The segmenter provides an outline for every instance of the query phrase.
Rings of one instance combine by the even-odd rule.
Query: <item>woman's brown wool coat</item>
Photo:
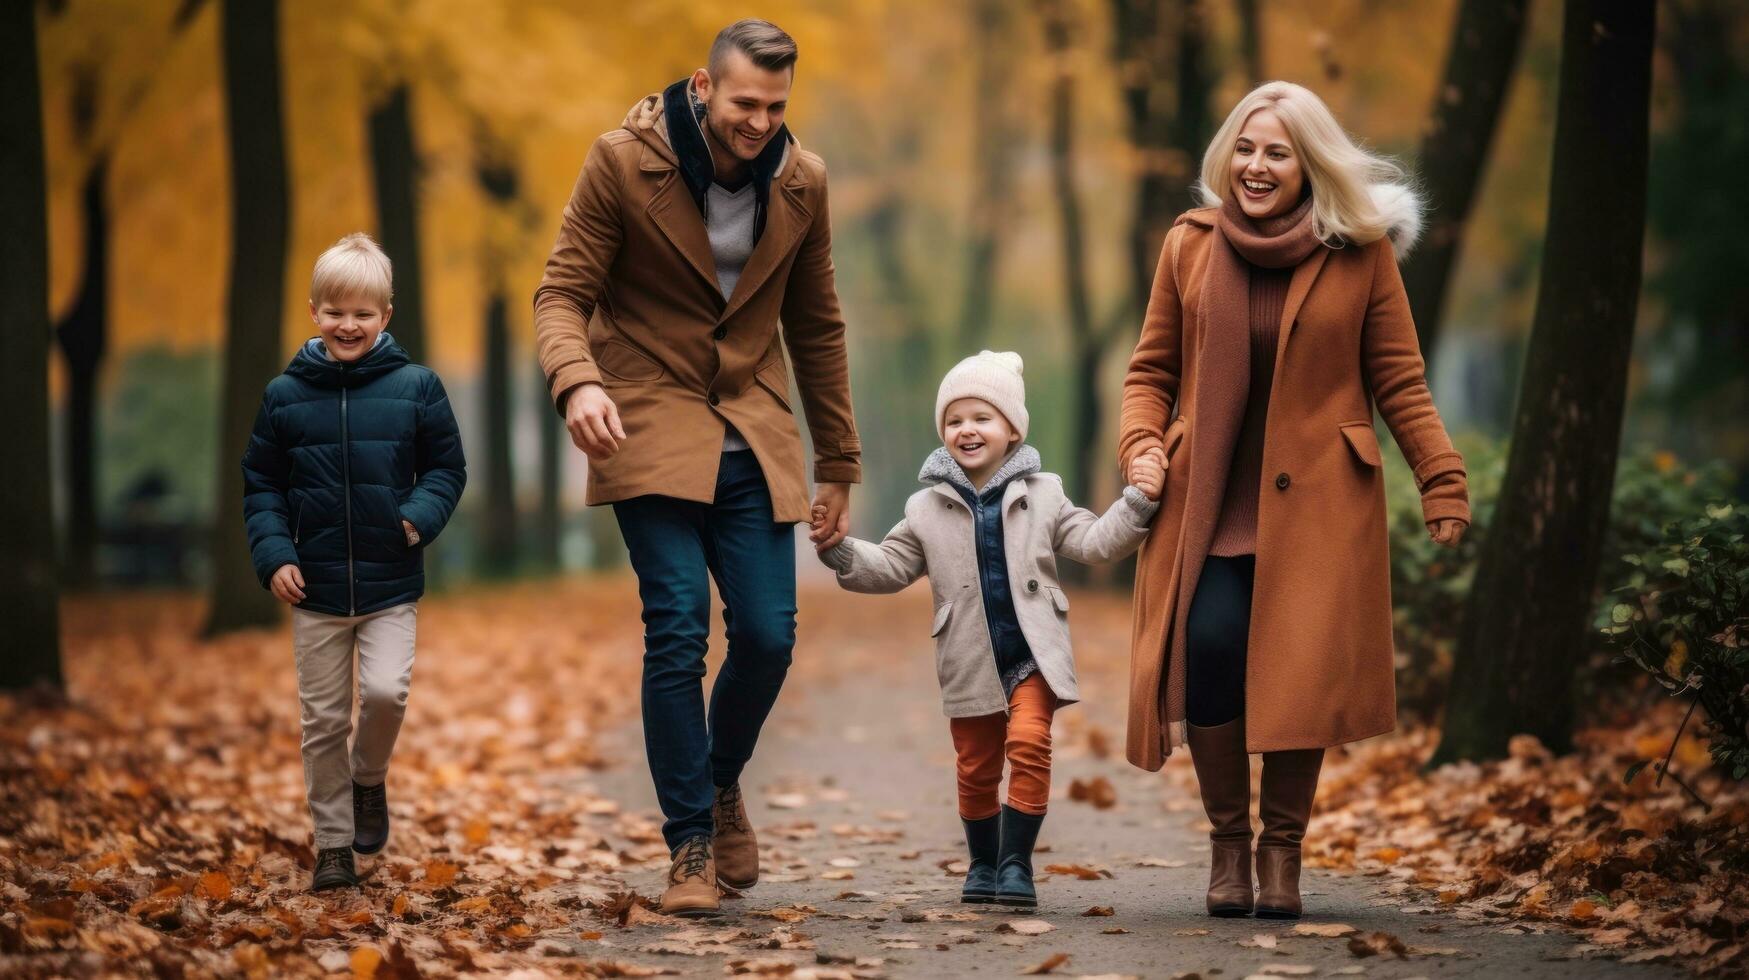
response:
[[[1392,247],[1382,239],[1364,246],[1318,249],[1293,272],[1283,316],[1267,420],[1257,531],[1256,568],[1246,679],[1246,744],[1251,752],[1326,747],[1390,731],[1395,723],[1393,644],[1382,460],[1372,421],[1375,404],[1413,470],[1427,520],[1469,518],[1462,459],[1452,446],[1425,384],[1424,365]],[[1198,411],[1200,391],[1233,381],[1199,376],[1201,286],[1215,236],[1213,208],[1184,214],[1167,236],[1144,325],[1125,380],[1119,453],[1122,465],[1152,446],[1163,446],[1169,461],[1163,506],[1139,554],[1134,595],[1127,756],[1136,766],[1155,771],[1184,735],[1184,623],[1190,601],[1185,565],[1200,568],[1204,555],[1186,555],[1210,535],[1219,512],[1219,496],[1195,491],[1223,478],[1231,453],[1217,449],[1197,454]]]

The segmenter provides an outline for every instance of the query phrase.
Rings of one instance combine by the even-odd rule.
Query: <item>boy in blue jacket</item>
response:
[[[423,592],[423,552],[449,521],[466,483],[460,435],[443,386],[435,372],[416,364],[385,330],[391,315],[392,271],[389,259],[368,235],[353,233],[319,257],[312,276],[309,310],[320,334],[302,346],[283,373],[268,384],[244,458],[244,514],[255,571],[263,585],[292,607],[293,637],[301,707],[303,763],[318,852],[312,891],[358,885],[353,853],[376,854],[388,843],[389,819],[384,786],[387,767],[404,713],[415,650],[417,601]],[[356,645],[360,710],[356,733],[352,732],[353,655]]]

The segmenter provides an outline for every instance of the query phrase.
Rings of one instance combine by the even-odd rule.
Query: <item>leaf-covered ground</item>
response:
[[[1505,763],[1419,774],[1430,740],[1417,730],[1332,753],[1310,842],[1309,918],[1298,929],[1212,923],[1198,913],[1200,815],[1187,760],[1177,754],[1162,777],[1132,771],[1120,758],[1127,603],[1111,596],[1076,596],[1074,618],[1086,704],[1062,713],[1057,729],[1060,771],[1040,862],[1045,905],[1032,919],[965,911],[952,902],[958,874],[949,749],[931,691],[916,599],[850,599],[821,586],[804,590],[797,664],[750,778],[767,879],[715,924],[674,923],[648,911],[665,859],[635,738],[640,627],[630,581],[613,578],[451,593],[425,602],[412,698],[389,782],[395,837],[361,892],[313,897],[289,639],[284,629],[198,643],[199,603],[181,596],[87,598],[66,605],[70,707],[0,700],[0,973],[7,975],[276,975],[451,976],[477,972],[608,976],[754,973],[848,977],[948,975],[981,970],[1170,976],[1225,964],[1228,974],[1487,975],[1486,937],[1521,934],[1551,975],[1582,976],[1626,960],[1670,961],[1722,975],[1743,972],[1746,795],[1701,778],[1711,814],[1647,771],[1625,786],[1619,776],[1632,761],[1660,756],[1674,719],[1657,713],[1631,730],[1588,732],[1578,755],[1555,759],[1525,744]],[[1693,778],[1705,754],[1685,740],[1675,767]]]

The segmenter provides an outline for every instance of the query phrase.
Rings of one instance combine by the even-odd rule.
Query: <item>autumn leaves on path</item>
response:
[[[193,600],[162,596],[77,600],[64,616],[71,707],[7,698],[0,730],[0,974],[32,976],[191,971],[223,975],[454,976],[471,972],[613,976],[757,974],[872,978],[979,974],[1301,976],[1679,975],[1670,966],[1603,961],[1597,956],[1724,958],[1734,905],[1709,898],[1714,863],[1681,864],[1669,838],[1571,837],[1532,805],[1546,795],[1649,828],[1691,826],[1683,801],[1659,789],[1576,782],[1585,762],[1526,758],[1448,779],[1469,802],[1413,775],[1426,747],[1416,732],[1333,758],[1325,777],[1331,808],[1313,821],[1311,866],[1306,883],[1308,919],[1296,927],[1202,916],[1207,831],[1182,753],[1159,775],[1132,769],[1111,746],[1122,725],[1127,602],[1122,596],[1077,595],[1075,630],[1084,702],[1058,715],[1056,784],[1039,854],[1041,908],[1024,917],[956,903],[965,854],[954,807],[952,754],[935,687],[925,592],[884,599],[842,596],[824,582],[803,587],[797,662],[744,784],[763,849],[764,879],[711,924],[668,921],[647,909],[667,860],[636,724],[641,629],[631,580],[619,577],[435,595],[425,602],[410,708],[387,783],[395,835],[360,891],[309,895],[310,852],[290,643],[284,629],[203,643],[193,639],[201,611]],[[1636,891],[1633,903],[1586,897],[1601,867]],[[1741,801],[1720,797],[1712,819],[1735,819]]]

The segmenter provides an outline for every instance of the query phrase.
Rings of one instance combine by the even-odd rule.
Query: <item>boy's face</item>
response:
[[[974,398],[963,398],[951,402],[947,407],[944,418],[944,444],[952,456],[967,473],[979,472],[999,464],[1021,437],[1003,414],[987,401]]]
[[[311,301],[310,312],[325,347],[337,361],[346,362],[356,361],[370,351],[392,315],[392,306],[381,308],[376,300],[353,296],[324,298],[320,303]]]

